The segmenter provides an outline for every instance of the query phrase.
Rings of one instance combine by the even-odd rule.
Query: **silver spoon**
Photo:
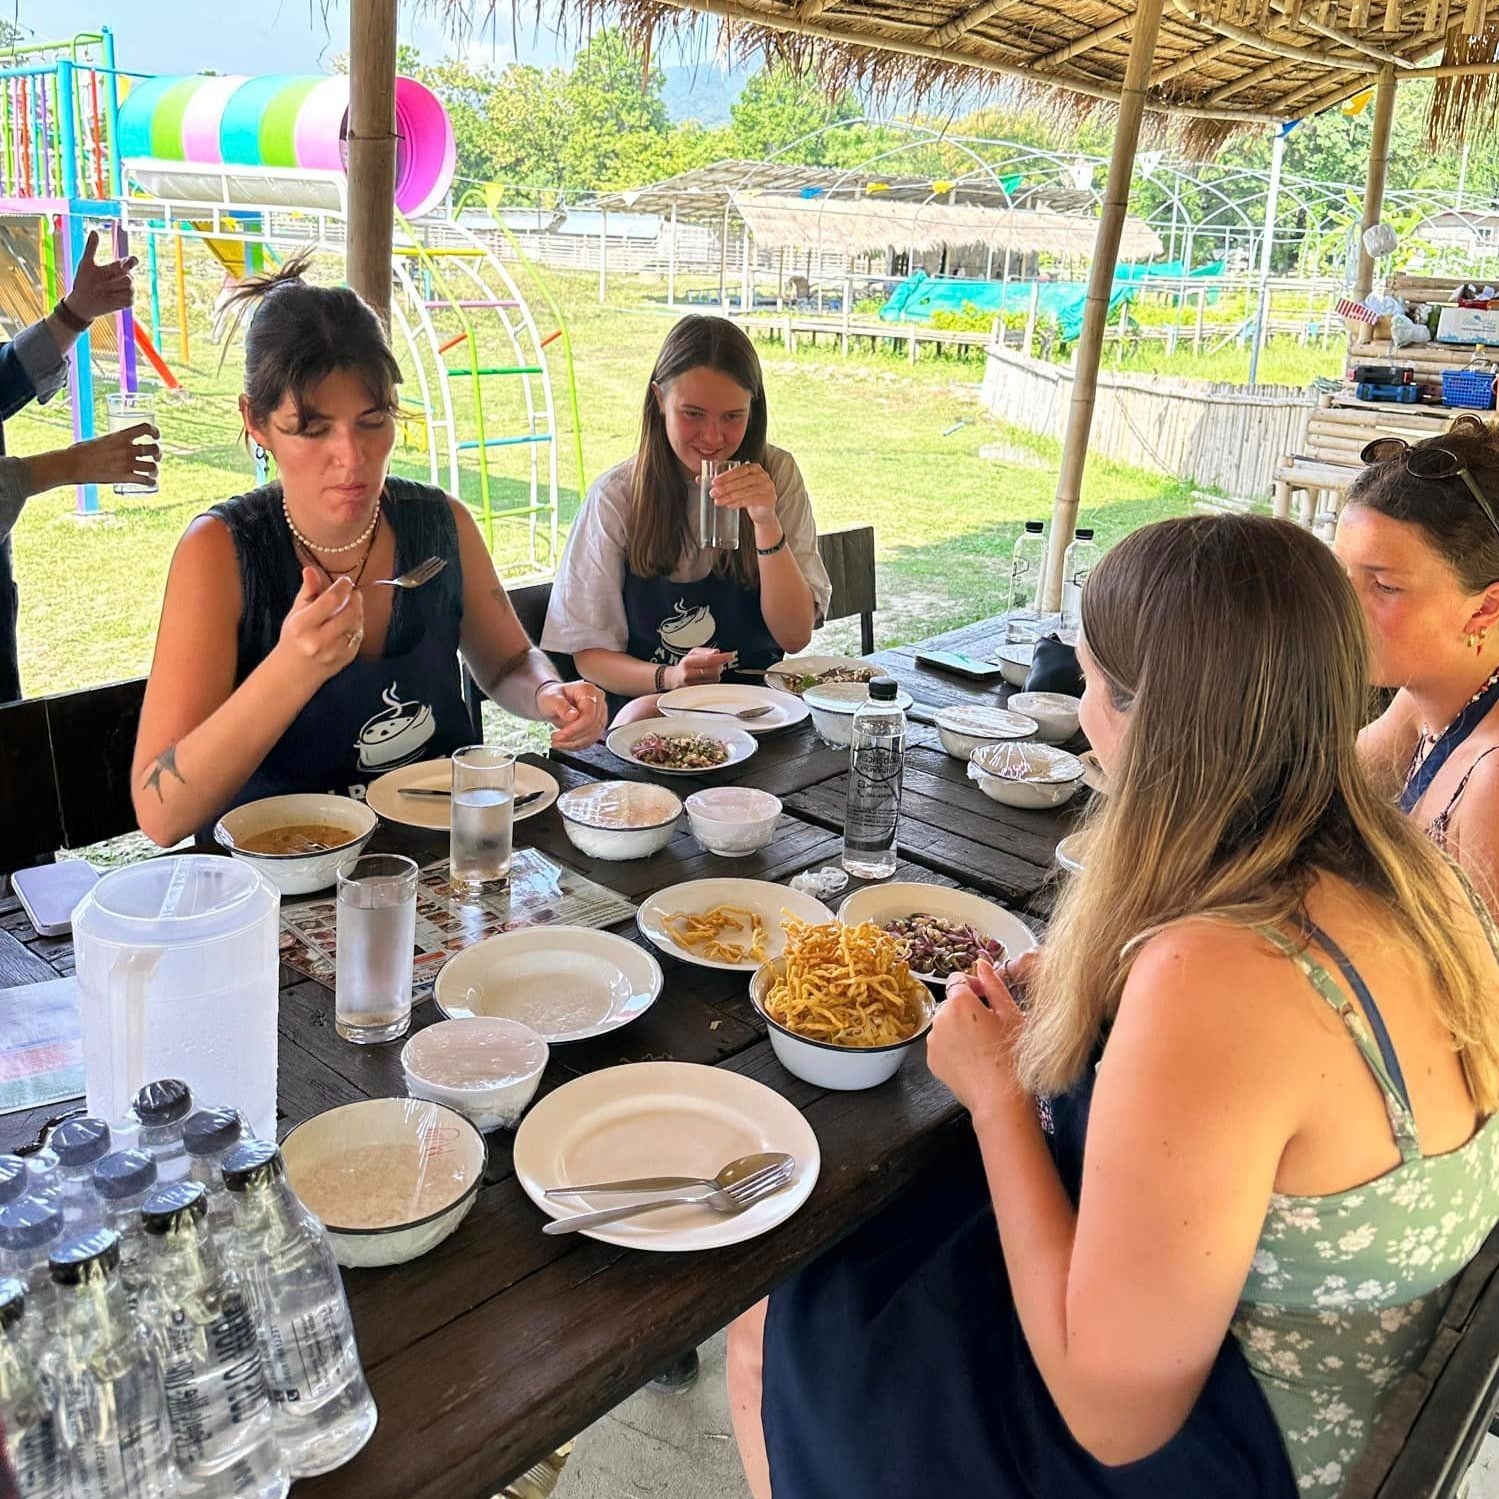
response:
[[[738,1213],[788,1184],[795,1170],[795,1157],[777,1152],[751,1155],[727,1164],[715,1178],[667,1188],[664,1194],[599,1212],[576,1215],[547,1223],[542,1231],[549,1235],[565,1234],[603,1226],[638,1214],[676,1205],[702,1204],[726,1214]],[[585,1188],[555,1189],[546,1195],[572,1195],[582,1191],[640,1190],[628,1182]],[[651,1178],[647,1181],[672,1181],[668,1178]]]
[[[721,716],[729,716],[742,721],[747,721],[759,719],[775,711],[774,705],[764,705],[740,710],[719,709],[708,707],[693,707],[682,710],[693,715],[706,714]]]

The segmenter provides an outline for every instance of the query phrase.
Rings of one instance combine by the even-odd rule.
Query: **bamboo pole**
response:
[[[1109,305],[1155,44],[1160,28],[1163,0],[1139,0],[1124,77],[1108,176],[1089,277],[1082,330],[1077,349],[1075,376],[1049,538],[1044,609],[1054,610],[1060,607],[1064,551],[1076,524]]]
[[[1354,298],[1361,302],[1372,290],[1375,267],[1374,260],[1363,246],[1363,235],[1380,220],[1388,166],[1390,141],[1397,86],[1393,68],[1386,67],[1381,73],[1377,87],[1371,133],[1370,158],[1360,236]]]
[[[397,0],[351,0],[350,21],[346,281],[389,325],[392,281],[393,218],[397,143],[394,113]]]

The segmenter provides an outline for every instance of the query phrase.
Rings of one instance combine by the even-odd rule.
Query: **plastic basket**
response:
[[[1495,409],[1495,374],[1491,371],[1470,370],[1443,370],[1442,375],[1443,403],[1448,406],[1485,410]]]

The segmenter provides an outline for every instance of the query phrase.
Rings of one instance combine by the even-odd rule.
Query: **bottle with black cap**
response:
[[[189,1179],[201,1183],[208,1192],[210,1227],[215,1232],[227,1231],[231,1220],[231,1204],[222,1178],[222,1163],[229,1153],[248,1136],[238,1110],[230,1108],[211,1108],[195,1111],[183,1125],[183,1140],[189,1163]]]
[[[150,1273],[140,1309],[162,1364],[181,1499],[213,1499],[220,1494],[241,1499],[285,1499],[291,1480],[275,1435],[256,1322],[238,1275],[224,1263],[208,1227],[208,1193],[201,1183],[181,1181],[157,1189],[139,1212],[147,1241]]]
[[[0,1209],[0,1275],[21,1279],[29,1286],[35,1310],[50,1300],[49,1255],[65,1238],[64,1215],[60,1205],[48,1199],[24,1195]]]
[[[906,726],[905,714],[898,700],[898,688],[894,678],[878,677],[869,683],[869,698],[854,711],[847,786],[842,866],[852,877],[869,880],[888,878],[896,868],[898,823],[902,795]]]
[[[59,1198],[68,1235],[74,1236],[102,1223],[102,1212],[93,1187],[93,1170],[96,1163],[111,1151],[112,1145],[111,1127],[105,1120],[93,1117],[68,1119],[54,1130],[49,1142],[58,1159]]]
[[[1081,608],[1083,592],[1089,577],[1101,556],[1101,552],[1094,540],[1093,528],[1078,528],[1074,534],[1074,539],[1064,553],[1062,600],[1062,616],[1059,637],[1065,644],[1076,646],[1081,635],[1082,619]]]
[[[258,1318],[277,1434],[293,1478],[327,1472],[347,1461],[364,1445],[376,1424],[377,1412],[362,1369],[342,1280],[328,1237],[320,1222],[302,1204],[286,1180],[280,1151],[273,1142],[256,1140],[236,1147],[224,1161],[223,1178],[233,1203],[233,1226],[228,1237],[230,1263],[246,1286]]]
[[[158,1184],[156,1162],[148,1152],[133,1148],[114,1152],[102,1158],[94,1167],[94,1185],[102,1206],[103,1224],[120,1235],[120,1277],[125,1289],[127,1302],[134,1310],[145,1282],[147,1268],[143,1235],[140,1220],[140,1209]]]
[[[0,1208],[28,1193],[30,1182],[25,1160],[17,1155],[5,1154],[0,1156]]]
[[[163,1079],[143,1085],[134,1099],[131,1112],[140,1127],[136,1147],[150,1153],[156,1161],[159,1181],[164,1184],[185,1178],[188,1172],[188,1160],[183,1144],[183,1125],[192,1111],[192,1095],[189,1086],[179,1079]]]
[[[0,1279],[0,1429],[4,1435],[4,1453],[8,1457],[21,1499],[64,1499],[62,1454],[55,1414],[43,1396],[35,1376],[38,1353],[36,1319],[27,1312],[27,1287],[15,1278]]]
[[[170,1499],[178,1491],[161,1367],[144,1326],[128,1309],[118,1274],[119,1238],[113,1231],[102,1227],[62,1244],[51,1256],[50,1272],[56,1295],[52,1327],[39,1362],[42,1386],[61,1424],[66,1466],[64,1493],[71,1499]]]

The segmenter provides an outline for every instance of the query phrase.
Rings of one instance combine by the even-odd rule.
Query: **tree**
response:
[[[750,159],[775,158],[778,162],[840,166],[849,142],[838,140],[845,132],[814,133],[829,125],[856,120],[864,113],[857,99],[846,91],[831,99],[814,78],[796,71],[784,63],[777,63],[752,76],[731,109],[732,133],[739,154]]]

